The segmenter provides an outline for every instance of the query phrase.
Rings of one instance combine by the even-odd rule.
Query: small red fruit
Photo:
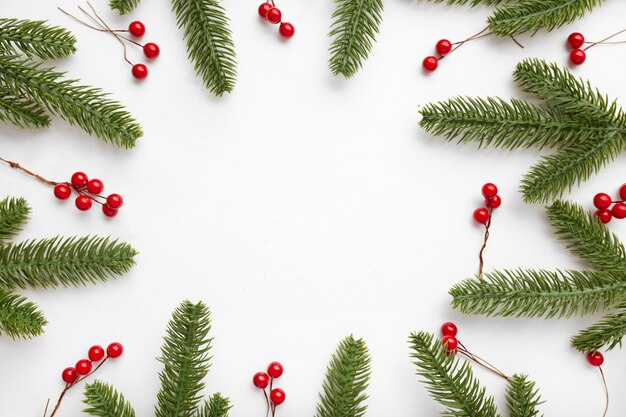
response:
[[[112,194],[107,197],[106,204],[111,208],[115,209],[119,209],[123,204],[123,199],[121,195],[117,194]]]
[[[278,362],[271,362],[268,367],[267,372],[271,378],[279,378],[283,373],[283,365]]]
[[[272,390],[270,394],[270,398],[273,404],[277,405],[281,404],[285,401],[286,397],[285,391],[279,388],[276,388]]]
[[[149,42],[151,43],[146,43],[143,47],[143,51],[145,56],[150,59],[153,59],[159,56],[160,52],[160,50],[159,46],[155,43]]]
[[[94,194],[98,194],[102,192],[104,188],[103,182],[101,180],[97,179],[91,179],[87,184],[87,189],[89,193]]]
[[[583,64],[586,60],[586,52],[580,49],[575,49],[571,51],[570,56],[570,60],[573,64],[578,65],[579,65]]]
[[[67,367],[62,373],[62,380],[67,383],[70,384],[74,382],[75,382],[78,377],[78,374],[76,369],[72,367]]]
[[[597,367],[601,366],[604,362],[604,358],[602,354],[601,353],[596,351],[597,352],[590,352],[587,356],[587,361],[592,365]]]
[[[59,184],[54,187],[54,193],[55,197],[61,200],[65,200],[68,199],[71,195],[71,189],[68,185],[63,183],[64,184]]]
[[[294,26],[290,23],[286,22],[282,22],[280,25],[279,30],[280,35],[286,38],[290,38],[294,35],[295,31],[295,30]]]
[[[262,389],[266,388],[269,384],[270,379],[268,375],[269,374],[267,374],[263,372],[259,372],[254,375],[253,380],[254,385],[259,388]]]
[[[277,8],[273,7],[268,10],[267,15],[266,14],[267,19],[270,23],[277,24],[281,21],[282,15],[281,11]]]
[[[484,197],[489,199],[495,197],[498,193],[498,189],[496,185],[492,183],[487,183],[485,184],[484,184],[481,190],[482,194]]]
[[[100,346],[98,345],[94,345],[89,349],[88,354],[89,359],[93,362],[97,362],[103,359],[105,354],[104,349]]]
[[[474,211],[473,216],[474,220],[479,223],[484,224],[488,222],[490,218],[490,214],[488,210],[484,208],[479,208]]]
[[[143,64],[140,63],[138,64],[133,65],[132,70],[132,75],[137,79],[145,79],[148,75],[148,71],[147,67]]]
[[[607,209],[612,204],[612,200],[610,196],[608,194],[604,193],[599,193],[594,196],[593,203],[596,208],[601,209]]]
[[[454,336],[444,336],[442,339],[442,344],[446,349],[447,352],[453,352],[457,350],[459,343],[458,344],[458,339]]]
[[[146,31],[145,25],[142,22],[138,21],[134,21],[129,24],[129,28],[128,29],[131,34],[136,37],[140,37],[144,35]]]
[[[92,365],[91,361],[86,359],[83,359],[78,361],[75,367],[78,374],[81,375],[85,375],[89,374],[90,371],[91,373]]]
[[[437,58],[433,56],[427,56],[423,61],[422,65],[425,71],[431,72],[435,71],[438,67],[439,62],[438,58]]]
[[[123,345],[117,342],[112,342],[107,348],[107,355],[112,358],[116,358],[123,354]]]
[[[88,182],[88,178],[86,174],[82,172],[76,172],[72,175],[71,179],[71,183],[74,187],[78,188],[82,188],[86,186]]]
[[[569,46],[573,49],[578,49],[582,46],[583,46],[585,42],[585,38],[584,37],[581,33],[575,32],[571,34],[570,34],[567,41]]]
[[[442,39],[437,42],[436,47],[436,51],[440,56],[444,56],[451,52],[452,48],[452,44],[446,39]]]
[[[443,336],[456,336],[458,332],[458,329],[456,325],[452,322],[445,322],[441,327],[441,332]]]
[[[499,195],[493,196],[495,197],[485,199],[485,205],[490,208],[495,209],[501,206],[502,202],[501,198]]]
[[[619,192],[620,199],[623,201],[626,201],[626,184],[624,184],[620,187]]]
[[[267,15],[269,10],[273,7],[270,2],[265,2],[260,5],[258,9],[259,16],[263,18],[263,19],[267,19]]]
[[[612,207],[611,212],[612,216],[618,219],[622,219],[626,218],[626,204],[619,202],[621,203],[617,203]]]
[[[75,199],[75,204],[78,209],[82,211],[86,211],[90,209],[92,206],[92,201],[90,197],[86,195],[80,195]]]
[[[610,222],[612,218],[612,214],[610,210],[606,209],[602,209],[597,211],[596,210],[595,214],[599,219],[602,223],[606,224]]]
[[[119,211],[120,210],[109,207],[108,204],[103,204],[102,207],[103,214],[107,217],[115,217],[118,213]]]

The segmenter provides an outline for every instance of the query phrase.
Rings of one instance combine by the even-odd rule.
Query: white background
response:
[[[489,180],[499,185],[504,203],[495,216],[486,259],[486,269],[509,267],[583,268],[553,237],[541,205],[524,205],[517,190],[520,178],[541,153],[535,150],[509,152],[448,144],[419,130],[418,106],[456,95],[519,95],[510,77],[516,63],[526,57],[541,57],[561,63],[568,61],[564,40],[575,29],[595,40],[623,28],[626,3],[613,0],[581,21],[557,31],[519,38],[527,47],[522,50],[508,39],[486,39],[471,43],[444,60],[435,74],[424,75],[419,65],[440,37],[460,40],[482,29],[491,8],[448,7],[423,2],[387,1],[380,36],[364,68],[351,81],[331,76],[327,66],[332,1],[280,2],[284,18],[296,26],[296,36],[286,43],[278,39],[277,28],[259,21],[256,2],[225,1],[238,54],[238,80],[234,94],[214,99],[194,74],[168,1],[145,0],[131,16],[119,17],[101,0],[95,5],[114,27],[124,27],[134,18],[146,22],[146,41],[156,41],[163,51],[144,82],[135,83],[114,39],[77,25],[56,10],[57,4],[75,12],[76,0],[2,1],[2,16],[49,20],[70,28],[79,39],[77,54],[57,64],[75,77],[114,93],[142,124],[145,134],[134,150],[115,149],[56,119],[50,129],[31,132],[3,125],[0,131],[0,154],[60,182],[79,169],[104,181],[107,192],[121,192],[126,202],[118,217],[109,221],[97,210],[81,214],[68,202],[55,201],[51,189],[7,167],[0,167],[1,195],[25,196],[33,208],[32,218],[20,238],[81,234],[110,234],[132,243],[140,252],[136,269],[115,282],[84,288],[21,292],[38,303],[50,322],[43,336],[28,342],[0,338],[0,417],[41,417],[47,397],[56,397],[62,388],[60,371],[84,356],[92,344],[121,340],[126,349],[122,358],[105,366],[97,376],[116,385],[134,405],[138,416],[150,416],[157,401],[160,341],[171,312],[183,299],[204,300],[213,310],[214,357],[206,392],[221,391],[235,402],[231,417],[264,416],[264,399],[251,383],[251,376],[274,359],[283,362],[286,372],[277,385],[287,390],[287,401],[278,409],[278,416],[313,416],[327,363],[339,340],[351,333],[367,339],[373,359],[368,416],[435,416],[442,408],[429,398],[410,361],[407,338],[411,330],[437,331],[442,321],[453,320],[460,326],[460,338],[469,348],[509,373],[524,372],[536,380],[547,403],[542,407],[547,416],[600,416],[604,405],[600,376],[569,344],[569,338],[598,317],[566,320],[492,319],[461,315],[449,307],[448,288],[475,273],[482,232],[471,220],[472,211],[481,203],[480,186]],[[587,64],[574,70],[615,99],[626,96],[624,73],[626,45],[591,49]],[[593,195],[600,191],[614,193],[626,178],[623,156],[568,196],[590,209]],[[610,416],[621,416],[626,411],[624,357],[618,349],[606,355],[606,373],[613,395]],[[76,416],[83,407],[81,388],[69,392],[58,417]],[[504,382],[483,370],[476,373],[501,405],[504,399]],[[609,228],[626,237],[625,223],[612,222]],[[132,59],[141,60],[140,50],[132,50]]]

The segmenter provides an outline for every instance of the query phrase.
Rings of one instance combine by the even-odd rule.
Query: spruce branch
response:
[[[225,10],[219,0],[172,0],[172,6],[177,18],[178,26],[184,30],[184,38],[186,39],[189,58],[194,62],[194,68],[197,74],[202,77],[205,85],[214,95],[221,96],[226,92],[231,92],[234,88],[236,77],[236,56]]]
[[[411,355],[417,368],[417,373],[422,379],[432,397],[447,409],[441,415],[448,417],[499,417],[492,397],[487,395],[485,390],[474,376],[469,362],[462,361],[455,355],[447,355],[440,341],[431,334],[423,332],[411,334],[409,340],[411,350]]]
[[[157,396],[158,404],[156,408],[156,417],[194,417],[201,398],[200,392],[204,386],[203,379],[208,372],[210,361],[209,353],[212,339],[208,335],[211,327],[209,310],[203,302],[195,304],[185,300],[174,312],[167,328],[160,360],[163,364],[163,369],[159,375],[161,382],[161,388]]]
[[[535,382],[528,380],[527,375],[521,375],[515,374],[506,389],[506,394],[507,408],[509,412],[509,417],[535,417],[539,416],[539,412],[538,407],[542,402],[537,388]]]
[[[8,122],[18,127],[28,129],[34,129],[46,127],[50,126],[50,120],[46,113],[44,108],[38,103],[28,97],[15,96],[8,92],[0,89],[0,121],[4,122]]]
[[[118,11],[120,15],[126,14],[132,11],[137,7],[141,0],[110,0],[109,3],[110,8]]]
[[[572,338],[572,346],[583,353],[596,351],[606,346],[607,350],[611,350],[618,346],[621,346],[623,337],[626,335],[626,302],[617,305],[617,311],[606,315],[599,321]]]
[[[47,323],[43,314],[38,310],[36,305],[28,301],[23,297],[4,290],[0,289],[0,335],[5,335],[15,339],[21,338],[24,339],[35,337],[43,334],[43,328]]]
[[[209,399],[205,401],[203,405],[198,412],[197,417],[228,417],[229,412],[232,407],[230,401],[227,397],[223,397],[220,393],[217,393],[212,395]]]
[[[130,403],[115,388],[108,384],[99,380],[95,380],[94,382],[85,386],[83,402],[88,406],[83,412],[90,415],[98,417],[135,417],[135,413]]]
[[[360,69],[370,53],[382,20],[383,5],[382,0],[335,0],[336,8],[332,16],[333,21],[330,28],[329,37],[333,38],[330,48],[331,57],[329,61],[330,69],[334,75],[342,74],[345,78],[350,78]]]
[[[30,212],[30,208],[24,198],[11,198],[7,197],[0,201],[0,245],[12,238],[20,232],[23,224],[25,224],[28,219]]]
[[[0,288],[10,289],[21,288],[43,288],[63,286],[77,286],[104,281],[129,271],[135,264],[134,258],[137,253],[130,245],[105,237],[86,236],[65,238],[59,237],[37,240],[30,240],[15,244],[11,243],[0,246]]]
[[[20,20],[9,18],[0,18],[0,54],[7,55],[23,54],[29,57],[37,57],[43,59],[55,59],[64,58],[72,54],[76,51],[75,45],[76,39],[67,29],[55,26],[48,26],[45,21]]]
[[[120,103],[107,98],[107,94],[96,88],[77,85],[75,80],[67,80],[62,78],[63,74],[34,62],[14,56],[0,56],[0,89],[8,91],[13,95],[19,97],[25,96],[46,107],[50,112],[59,116],[72,125],[77,125],[89,134],[94,134],[104,141],[120,147],[130,148],[134,146],[136,139],[143,135],[140,127]]]
[[[365,414],[367,406],[363,404],[367,397],[365,391],[368,385],[370,376],[370,364],[371,360],[366,343],[361,339],[355,340],[351,334],[340,342],[335,353],[327,367],[326,377],[323,386],[323,392],[318,403],[316,417],[360,417]]]

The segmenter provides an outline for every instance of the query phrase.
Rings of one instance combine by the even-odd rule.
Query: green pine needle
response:
[[[469,362],[460,360],[456,355],[447,355],[441,341],[428,332],[412,333],[409,339],[411,350],[411,355],[417,368],[417,373],[422,379],[432,397],[447,409],[441,414],[446,417],[499,417],[492,397],[487,395],[485,390],[475,378]]]
[[[0,121],[11,123],[18,127],[28,129],[34,129],[46,127],[50,126],[50,119],[41,105],[28,97],[23,97],[15,96],[10,93],[0,89]]]
[[[323,384],[323,392],[318,403],[316,417],[361,417],[365,414],[367,407],[364,403],[367,398],[365,391],[369,383],[370,375],[370,364],[371,360],[366,343],[361,339],[355,340],[351,334],[339,343],[337,350],[327,367],[326,378]]]
[[[38,310],[36,305],[28,301],[23,297],[4,290],[0,289],[0,335],[5,335],[15,339],[21,338],[26,339],[38,336],[43,333],[43,328],[47,323],[43,314]]]
[[[210,364],[210,358],[209,354],[212,339],[208,335],[211,327],[209,310],[204,303],[200,302],[196,304],[186,301],[174,311],[166,332],[160,360],[164,367],[159,375],[161,382],[161,388],[157,396],[158,402],[156,409],[156,417],[194,417],[201,398],[200,392],[204,386],[203,378],[207,375]]]
[[[75,45],[76,39],[67,29],[59,27],[46,25],[46,21],[17,20],[19,19],[0,18],[0,54],[6,55],[23,54],[29,57],[37,57],[43,59],[55,59],[64,58],[72,54],[76,51]]]
[[[132,11],[137,7],[141,0],[110,0],[109,3],[110,8],[118,11],[120,15],[126,14]]]
[[[8,197],[0,201],[0,244],[6,243],[5,241],[9,240],[19,233],[28,219],[30,212],[30,208],[24,198],[10,198]]]
[[[82,411],[90,415],[98,417],[135,417],[135,413],[131,405],[115,388],[108,384],[99,380],[95,380],[94,382],[85,386],[83,402],[89,407]]]
[[[65,238],[57,237],[49,239],[31,240],[16,244],[12,243],[0,246],[0,287],[5,289],[68,286],[77,286],[104,281],[129,271],[135,264],[134,258],[137,253],[130,245],[109,238],[85,236]]]
[[[535,382],[528,380],[527,376],[517,374],[513,376],[506,389],[506,394],[507,406],[509,413],[509,417],[535,417],[539,416],[539,412],[538,407],[542,402],[537,388]]]
[[[0,56],[0,87],[19,97],[27,96],[73,125],[77,125],[89,134],[94,134],[104,141],[120,147],[130,148],[134,146],[136,139],[143,135],[140,127],[120,103],[107,98],[107,94],[96,88],[77,85],[75,80],[65,80],[62,73],[55,72],[53,68],[46,68],[37,63],[14,56]]]
[[[360,69],[370,53],[382,20],[383,4],[382,0],[335,0],[336,9],[332,16],[333,21],[330,28],[329,37],[333,38],[330,48],[331,57],[329,61],[330,69],[334,75],[340,74],[347,78],[351,77]]]
[[[205,85],[214,95],[221,96],[226,92],[232,92],[236,79],[236,56],[225,10],[218,0],[172,0],[173,9],[177,17],[178,26],[184,30],[184,38],[186,39],[189,58],[194,62],[194,68],[197,74],[202,77]]]
[[[223,397],[220,393],[217,393],[212,395],[209,399],[205,401],[203,405],[199,410],[197,417],[228,417],[230,409],[232,408],[230,401],[227,397]]]
[[[474,7],[480,5],[497,5],[497,4],[509,2],[515,0],[430,0],[431,2],[436,3],[445,3],[449,5],[468,5]]]
[[[617,312],[607,314],[605,317],[595,324],[579,333],[580,334],[572,338],[572,346],[583,353],[596,351],[603,347],[607,347],[607,350],[611,350],[618,346],[621,347],[623,337],[626,335],[626,301],[617,306]]]

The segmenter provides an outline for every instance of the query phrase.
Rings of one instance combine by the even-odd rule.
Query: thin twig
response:
[[[483,271],[484,263],[483,254],[487,246],[487,243],[490,235],[489,230],[491,224],[492,216],[492,209],[488,208],[489,215],[489,219],[485,225],[485,229],[484,240],[481,248],[479,254],[479,277],[482,278],[483,276]]]
[[[602,44],[611,39],[623,33],[626,33],[626,29],[624,29],[620,31],[601,40],[596,42],[592,42],[590,45],[583,49],[585,51],[599,44]]]
[[[62,183],[57,182],[49,180],[23,167],[18,163],[0,157],[0,161],[1,161],[7,164],[12,168],[17,169],[25,173],[30,176],[35,178],[41,182],[51,186],[55,186]]]
[[[599,369],[604,387],[605,391],[605,398],[606,400],[605,405],[605,409],[602,417],[606,417],[608,412],[609,406],[609,400],[610,400],[609,396],[609,392],[607,382],[603,371],[601,367],[597,368]]]

